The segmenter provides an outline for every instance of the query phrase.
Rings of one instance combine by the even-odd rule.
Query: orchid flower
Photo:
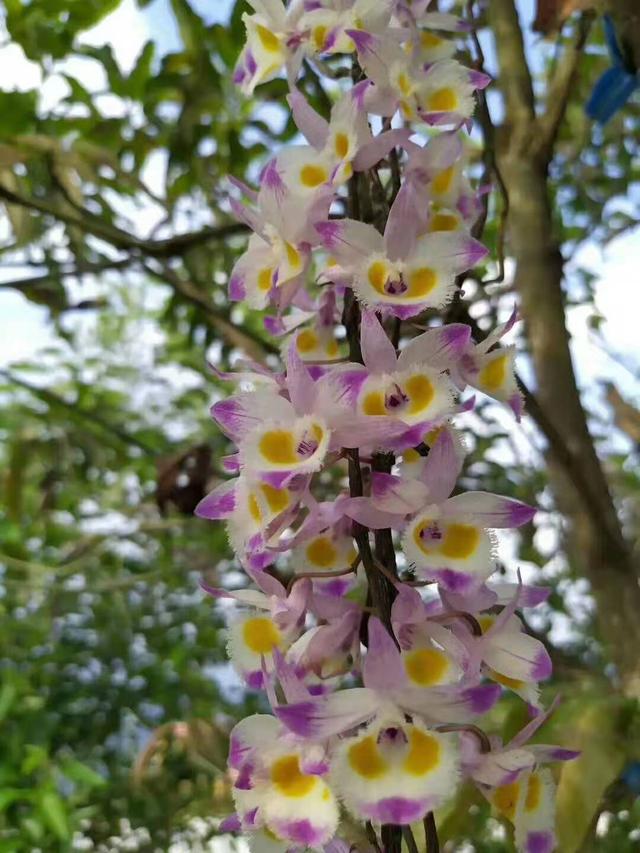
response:
[[[472,267],[486,255],[486,248],[465,234],[449,233],[433,233],[418,237],[415,231],[416,223],[405,217],[396,209],[394,217],[390,215],[383,236],[373,226],[349,219],[321,222],[315,226],[326,249],[331,252],[352,277],[352,287],[359,300],[367,307],[383,311],[404,319],[411,317],[429,307],[440,308],[452,298],[455,288],[455,275]]]
[[[257,85],[273,79],[279,74],[283,65],[287,64],[289,76],[294,78],[297,74],[304,56],[303,40],[298,33],[297,23],[302,11],[300,3],[293,3],[288,11],[280,0],[248,0],[254,10],[254,14],[244,14],[243,19],[247,34],[247,42],[237,62],[233,79],[245,95],[251,95]]]
[[[403,145],[409,155],[405,171],[405,180],[393,205],[402,208],[419,223],[418,233],[433,231],[453,231],[469,227],[477,217],[480,211],[477,194],[473,191],[466,176],[466,170],[468,163],[469,145],[463,142],[459,132],[446,132],[434,137],[423,147],[410,142]]]
[[[334,373],[334,381],[344,386],[358,412],[369,418],[383,416],[395,418],[408,426],[419,425],[417,444],[421,440],[424,433],[434,428],[453,414],[455,388],[444,373],[430,366],[428,357],[431,350],[446,353],[452,359],[465,348],[469,338],[469,328],[461,324],[450,324],[416,338],[398,355],[374,312],[364,312],[361,323],[361,347],[364,366],[349,363]]]
[[[476,682],[430,686],[414,682],[402,661],[402,654],[380,621],[373,617],[368,622],[369,647],[362,666],[363,686],[338,691],[330,695],[276,707],[276,715],[294,734],[312,741],[321,741],[350,732],[364,723],[393,721],[400,724],[406,714],[415,715],[432,725],[447,722],[466,723],[483,714],[492,707],[500,693],[500,686]]]
[[[304,579],[297,582],[289,592],[272,576],[262,572],[255,572],[253,576],[259,589],[248,589],[231,592],[206,586],[205,590],[217,598],[232,598],[251,609],[233,615],[229,620],[228,635],[228,653],[232,664],[250,688],[259,689],[264,686],[264,676],[273,670],[275,650],[285,651],[298,637],[302,629],[308,600],[311,590],[311,583]]]
[[[294,737],[272,716],[258,714],[246,718],[236,725],[231,734],[229,765],[235,777],[232,792],[241,828],[249,830],[264,829],[272,839],[284,843],[282,851],[294,846],[319,848],[330,842],[336,832],[339,814],[336,797],[325,778],[329,767],[317,760],[317,751],[308,748],[304,742]]]
[[[235,479],[223,482],[199,502],[195,512],[197,516],[211,520],[226,520],[230,544],[241,560],[245,556],[255,568],[260,566],[255,561],[258,554],[265,554],[265,550],[293,520],[297,512],[304,481],[285,487],[277,487],[253,478],[242,475]]]
[[[246,300],[251,307],[264,309],[270,301],[277,300],[283,307],[290,302],[309,265],[311,245],[318,240],[310,224],[328,211],[331,191],[322,186],[316,187],[313,194],[306,196],[294,193],[285,183],[275,158],[263,171],[261,188],[255,199],[255,209],[232,201],[232,207],[238,218],[246,222],[255,233],[250,239],[248,249],[235,264],[229,282],[229,295],[232,300]],[[289,287],[285,299],[276,293],[276,288],[282,290],[288,283]]]
[[[515,309],[509,319],[503,324],[499,326],[480,343],[469,345],[456,366],[459,386],[468,384],[497,400],[508,404],[519,421],[523,410],[523,398],[516,381],[514,369],[515,350],[514,346],[496,348],[496,344],[510,331],[519,317]]]
[[[341,97],[332,108],[330,118],[328,122],[309,106],[308,102],[297,89],[293,89],[288,100],[296,124],[310,145],[287,148],[281,162],[285,170],[285,179],[289,186],[296,186],[301,193],[327,182],[337,186],[349,179],[354,171],[362,171],[372,167],[390,152],[393,147],[407,142],[411,132],[405,129],[394,129],[381,133],[374,137],[369,126],[364,101],[367,92],[371,85],[370,81],[363,81]]]
[[[371,498],[352,498],[345,510],[355,520],[373,527],[403,527],[402,549],[409,563],[420,577],[438,582],[445,590],[460,593],[468,592],[482,585],[495,569],[495,539],[490,531],[497,528],[519,527],[532,519],[535,509],[515,500],[483,492],[469,492],[450,497],[460,470],[461,461],[448,430],[442,430],[435,441],[418,477],[407,480],[392,474],[373,473]]]
[[[347,31],[354,29],[361,29],[368,32],[383,33],[389,25],[393,9],[393,0],[318,0],[305,3],[308,10],[301,18],[300,26],[308,31],[311,49],[318,54],[351,53],[356,49],[354,43]]]
[[[487,86],[491,79],[487,75],[465,68],[453,59],[442,59],[426,67],[389,37],[381,37],[358,31],[348,32],[356,45],[359,61],[378,90],[395,94],[387,101],[393,104],[391,115],[398,107],[406,120],[421,120],[432,126],[451,126],[458,127],[471,118],[475,107],[474,92]]]

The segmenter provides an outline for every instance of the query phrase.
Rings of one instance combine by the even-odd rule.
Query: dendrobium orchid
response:
[[[401,211],[396,208],[394,217],[390,214],[383,236],[371,225],[349,219],[320,222],[315,225],[325,247],[338,261],[351,277],[353,291],[366,307],[392,314],[402,319],[414,316],[428,308],[442,308],[454,296],[456,275],[471,268],[486,255],[486,249],[474,239],[463,233],[430,233],[420,236],[412,233],[416,223],[403,216]]]
[[[227,591],[218,579],[202,587],[226,608],[229,659],[248,689],[264,691],[273,713],[249,716],[230,732],[229,774],[236,811],[221,828],[246,833],[253,853],[373,853],[412,835],[411,826],[451,800],[464,780],[472,780],[500,816],[512,823],[520,853],[549,853],[555,848],[553,780],[546,763],[576,757],[572,751],[528,742],[553,709],[540,686],[551,674],[551,660],[542,642],[526,633],[520,610],[542,604],[549,590],[496,579],[501,531],[530,523],[536,510],[520,501],[482,491],[465,491],[468,414],[475,406],[467,386],[509,406],[519,419],[523,407],[514,372],[515,347],[500,346],[517,313],[480,340],[465,318],[463,277],[487,255],[480,241],[483,187],[475,186],[467,134],[477,91],[488,84],[486,75],[458,64],[453,36],[469,26],[451,14],[429,10],[429,0],[249,0],[253,12],[244,16],[248,39],[236,67],[235,79],[245,93],[285,72],[289,88],[288,105],[303,139],[270,155],[255,190],[235,178],[231,209],[253,232],[229,279],[229,298],[266,313],[263,328],[277,340],[284,367],[241,361],[231,373],[211,368],[217,380],[236,383],[234,393],[213,403],[211,414],[234,448],[220,463],[232,477],[217,484],[196,508],[198,517],[226,522],[230,545],[248,585]],[[523,700],[533,719],[508,743],[484,731],[490,711],[507,690]],[[304,60],[321,76],[351,62],[353,75],[334,74],[331,108],[322,116],[308,103],[298,72]],[[367,844],[349,845],[340,829],[342,815],[366,825]]]

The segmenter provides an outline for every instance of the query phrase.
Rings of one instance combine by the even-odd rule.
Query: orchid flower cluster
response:
[[[517,319],[516,314],[482,341],[473,341],[469,325],[446,322],[446,307],[457,293],[459,278],[487,255],[471,233],[482,209],[482,193],[469,182],[467,132],[474,107],[474,93],[490,80],[456,61],[454,36],[467,26],[453,15],[428,11],[429,0],[306,0],[285,6],[280,0],[249,0],[254,11],[244,17],[248,37],[234,77],[244,92],[285,73],[292,116],[306,143],[285,148],[265,164],[257,190],[235,181],[244,199],[231,201],[235,213],[254,233],[229,278],[229,296],[255,309],[269,309],[264,328],[282,342],[283,372],[246,361],[236,373],[216,373],[239,389],[211,407],[214,420],[237,448],[223,463],[231,475],[199,504],[197,515],[226,522],[231,545],[249,583],[244,589],[206,588],[214,597],[236,599],[228,629],[228,655],[249,689],[264,691],[272,712],[243,719],[231,733],[229,767],[237,813],[223,825],[248,834],[253,851],[351,850],[341,831],[345,816],[366,826],[372,851],[382,827],[406,830],[452,799],[463,780],[471,780],[501,816],[512,822],[519,851],[545,853],[554,849],[554,784],[548,762],[574,757],[568,750],[528,742],[551,711],[542,707],[539,684],[552,674],[544,644],[527,634],[516,611],[545,601],[545,589],[492,580],[500,556],[496,531],[529,523],[535,509],[515,500],[484,492],[457,491],[466,451],[458,423],[475,405],[468,386],[510,407],[519,419],[522,405],[513,370],[514,348],[500,344]],[[527,703],[532,720],[506,745],[476,724],[505,691],[512,691]],[[319,116],[296,85],[302,63],[333,74],[334,105],[329,116]],[[368,183],[370,221],[359,213],[358,193]],[[348,65],[356,74],[334,74]]]

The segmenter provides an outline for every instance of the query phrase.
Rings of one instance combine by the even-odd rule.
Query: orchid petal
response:
[[[450,498],[443,507],[443,514],[454,516],[463,516],[472,519],[481,526],[487,528],[513,528],[521,526],[531,521],[536,512],[535,508],[518,501],[489,493],[488,492],[467,492]]]
[[[397,358],[395,348],[374,312],[363,312],[361,323],[361,346],[364,363],[368,370],[373,373],[391,373],[396,370]]]

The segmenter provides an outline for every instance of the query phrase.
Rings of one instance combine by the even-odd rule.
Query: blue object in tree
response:
[[[640,794],[640,761],[633,761],[628,764],[623,771],[621,778],[631,790],[634,794]]]
[[[589,116],[603,126],[614,114],[624,106],[632,94],[640,85],[640,76],[631,59],[625,56],[618,41],[614,25],[610,16],[604,15],[605,36],[612,63],[612,67],[606,70],[596,83],[586,106],[586,111]]]

